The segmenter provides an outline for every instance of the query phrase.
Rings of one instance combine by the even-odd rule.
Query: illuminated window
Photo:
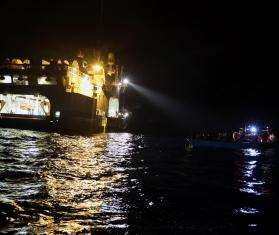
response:
[[[33,95],[13,94],[0,94],[0,103],[1,105],[0,114],[20,115],[41,116],[49,116],[50,114],[50,103],[49,99],[44,96],[38,95],[37,96]]]
[[[90,84],[90,80],[86,77],[81,77],[80,82],[79,92],[77,93],[83,94],[87,96],[90,96],[90,98],[93,94],[92,87],[93,89],[91,82]]]
[[[12,79],[11,76],[7,75],[2,76],[1,74],[0,79],[0,83],[9,84],[7,83],[12,83]]]
[[[20,77],[16,76],[14,77],[13,78],[13,84],[16,85],[26,85],[30,84],[28,82],[28,77],[26,76],[18,76]]]
[[[43,77],[39,77],[38,80],[38,84],[41,85],[57,85],[57,81],[56,78],[52,77],[51,77],[41,76]]]
[[[109,100],[108,116],[111,117],[117,117],[119,110],[119,102],[118,98],[111,97]]]

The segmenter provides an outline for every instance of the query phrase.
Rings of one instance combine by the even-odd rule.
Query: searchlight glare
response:
[[[123,82],[126,86],[129,82],[129,79],[125,78],[124,80],[123,78]]]

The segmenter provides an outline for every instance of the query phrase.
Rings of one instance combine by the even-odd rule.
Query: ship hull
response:
[[[248,142],[228,142],[214,141],[204,140],[194,139],[190,141],[190,142],[194,148],[204,148],[219,149],[223,149],[238,150],[252,148],[260,149],[273,148],[279,145],[278,144],[277,142],[268,143]]]
[[[51,130],[55,131],[76,132],[101,132],[105,130],[102,124],[99,120],[101,118],[96,115],[96,101],[95,99],[78,94],[72,93],[62,93],[57,91],[45,92],[37,91],[33,93],[43,95],[49,99],[50,103],[50,115],[48,116],[26,115],[10,113],[2,113],[0,116],[0,126],[2,127],[21,128],[28,129]],[[18,95],[31,95],[32,92],[21,91],[17,90],[16,93]],[[13,95],[10,89],[7,94]],[[56,114],[59,113],[59,116]]]
[[[119,118],[117,118],[109,117],[107,121],[108,121],[107,126],[107,130],[110,131],[116,132],[118,131],[122,131],[127,129],[128,121],[127,119]]]

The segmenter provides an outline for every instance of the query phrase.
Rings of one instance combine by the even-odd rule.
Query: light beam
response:
[[[152,90],[131,82],[129,82],[130,87],[137,91],[140,94],[145,98],[152,104],[158,108],[167,116],[174,121],[180,126],[187,127],[185,126],[190,126],[194,127],[199,121],[198,122],[199,118],[190,106],[185,104],[181,104],[180,102],[173,98],[169,97],[168,96]]]

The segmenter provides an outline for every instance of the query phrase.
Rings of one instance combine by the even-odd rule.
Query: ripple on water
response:
[[[42,233],[65,232],[77,232],[94,227],[124,229],[128,227],[125,202],[121,198],[127,191],[128,171],[131,154],[133,150],[132,135],[128,134],[101,134],[90,137],[74,136],[63,136],[55,134],[26,131],[19,131],[11,129],[3,129],[0,133],[0,141],[1,145],[0,152],[0,172],[1,186],[0,193],[6,197],[6,202],[1,195],[1,218],[7,222],[13,217],[5,231],[21,231],[25,230]],[[28,218],[25,223],[29,226],[24,226],[24,218]]]
[[[201,234],[224,228],[219,234],[226,234],[225,229],[231,228],[235,218],[244,218],[246,227],[252,228],[260,226],[258,218],[265,215],[268,199],[273,193],[271,185],[272,179],[271,163],[272,151],[267,154],[259,150],[250,149],[239,152],[195,151],[189,154],[184,151],[184,139],[173,137],[159,137],[121,133],[98,134],[90,136],[73,136],[31,131],[20,131],[12,129],[0,129],[0,232],[42,234],[66,233],[73,234],[80,232],[99,231],[111,231],[137,233],[167,233],[172,234],[177,231],[185,234],[197,231]]]

